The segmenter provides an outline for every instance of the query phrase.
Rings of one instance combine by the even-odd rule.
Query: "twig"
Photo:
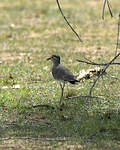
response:
[[[117,51],[119,44],[119,39],[120,27],[120,15],[119,13],[118,26],[117,39],[116,48],[115,53],[115,57],[117,55]]]
[[[111,62],[106,65],[106,66],[99,75],[98,77],[94,82],[90,90],[89,95],[93,94],[92,93],[92,90],[94,87],[99,78],[104,74],[105,71],[106,73],[106,69],[114,62],[116,58],[120,56],[120,53],[119,53],[110,61]]]
[[[113,17],[111,6],[110,2],[108,1],[110,0],[107,0],[107,3],[108,7],[111,17]]]
[[[104,21],[104,13],[107,0],[105,0],[103,5],[102,18]]]
[[[83,42],[81,38],[80,38],[78,34],[71,25],[65,16],[62,10],[60,5],[59,0],[56,0],[57,4],[61,14],[68,25],[77,37],[81,43],[82,42]]]
[[[113,17],[113,16],[110,3],[109,0],[105,0],[103,5],[102,16],[103,21],[104,19],[104,15],[106,3],[107,3],[108,7],[111,17]]]
[[[117,54],[116,55],[106,66],[99,75],[98,77],[94,82],[90,90],[89,95],[93,94],[92,93],[92,90],[94,87],[99,78],[103,75],[106,70],[115,60],[116,59],[118,59],[116,58],[120,56],[120,53],[119,53]],[[118,34],[117,40],[117,43],[115,44],[119,45],[119,35],[120,34]],[[119,16],[118,23],[119,25],[120,19],[120,13]],[[117,53],[118,46],[116,46],[116,51]],[[118,29],[118,32],[119,33],[119,27]]]
[[[105,66],[106,66],[110,63],[97,63],[90,61],[85,61],[77,59],[78,62],[80,62],[92,65]],[[109,64],[112,65],[120,65],[120,63],[111,63],[113,64]]]

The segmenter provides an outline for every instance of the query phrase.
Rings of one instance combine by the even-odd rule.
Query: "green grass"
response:
[[[65,14],[68,18],[72,25],[82,38],[84,42],[80,43],[66,24],[60,14],[55,1],[51,0],[46,0],[42,1],[36,0],[32,1],[28,0],[15,1],[6,0],[0,2],[0,62],[0,149],[6,148],[9,149],[13,148],[18,149],[23,147],[26,149],[38,148],[75,149],[100,149],[118,150],[120,147],[120,91],[120,71],[119,66],[110,66],[108,69],[106,74],[103,79],[99,79],[93,91],[93,96],[102,96],[107,98],[105,100],[85,98],[74,98],[70,100],[66,100],[62,111],[59,110],[60,88],[54,80],[51,74],[52,63],[45,60],[52,54],[56,53],[60,55],[63,64],[76,74],[81,70],[96,67],[77,62],[76,59],[84,59],[84,56],[89,59],[99,63],[108,62],[115,56],[115,46],[117,35],[117,24],[119,9],[119,0],[114,1],[111,3],[113,10],[114,16],[111,20],[107,8],[105,12],[105,21],[101,20],[102,7],[103,3],[95,0],[89,1],[78,0],[70,1],[66,0],[61,2],[62,7]],[[75,86],[68,84],[65,89],[64,96],[88,95],[91,87],[95,78],[81,82]],[[54,109],[42,107],[34,108],[31,106],[40,104],[54,106],[56,108]],[[20,85],[19,89],[12,88],[15,85]],[[3,140],[3,138],[8,138],[13,137],[15,139]],[[26,138],[28,137],[32,139],[21,139],[22,137]],[[116,62],[120,61],[119,57]],[[38,137],[38,140],[33,139]],[[59,138],[63,140],[58,140]]]

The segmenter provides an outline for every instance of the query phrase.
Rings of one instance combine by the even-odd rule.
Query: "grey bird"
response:
[[[64,66],[60,64],[60,56],[58,55],[53,55],[49,58],[47,58],[47,60],[51,60],[53,63],[52,70],[52,74],[55,80],[59,81],[60,87],[61,87],[61,91],[60,106],[64,105],[63,104],[63,99],[64,101],[63,97],[63,94],[66,81],[67,82],[72,83],[70,84],[75,84],[76,82],[80,82],[79,81],[75,79],[75,77],[71,71]]]

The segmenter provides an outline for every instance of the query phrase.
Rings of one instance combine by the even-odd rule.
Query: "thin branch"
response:
[[[113,17],[111,5],[109,1],[110,0],[107,0],[107,3],[108,7],[111,17]]]
[[[101,71],[98,77],[98,79],[97,77],[93,84],[90,90],[89,95],[93,94],[92,93],[92,89],[96,86],[95,85],[98,80],[104,73],[104,71],[105,73],[107,69],[112,63],[113,65],[113,63],[117,58],[118,57],[120,56],[120,53],[116,54],[116,55],[106,66],[102,71],[102,73]],[[116,53],[117,51],[117,50],[119,43],[119,34],[118,35],[117,40]],[[119,15],[118,24],[120,24],[120,13]],[[118,34],[119,33],[119,28],[118,27]]]
[[[65,16],[62,10],[60,5],[59,0],[56,0],[57,4],[61,14],[68,25],[77,37],[81,43],[82,42],[83,42],[81,38],[80,38],[78,34],[71,25]]]
[[[104,16],[105,8],[106,4],[107,4],[111,17],[113,17],[113,16],[110,3],[109,0],[105,0],[103,6],[102,14],[102,18],[104,21]]]
[[[118,53],[106,66],[99,75],[98,77],[94,82],[90,90],[89,95],[93,94],[92,93],[92,90],[94,87],[99,78],[104,74],[105,71],[106,73],[106,69],[116,60],[114,59],[118,59],[116,58],[120,56],[120,53]]]
[[[104,19],[104,13],[107,0],[105,0],[103,5],[102,16],[103,21]]]
[[[90,61],[85,61],[77,59],[78,62],[80,62],[92,65],[101,66],[106,66],[110,63],[97,63]],[[120,63],[111,63],[113,64],[109,64],[112,65],[120,65]]]
[[[117,52],[119,44],[119,39],[120,27],[120,15],[119,13],[118,26],[117,39],[116,47],[115,54],[116,57],[117,53]]]

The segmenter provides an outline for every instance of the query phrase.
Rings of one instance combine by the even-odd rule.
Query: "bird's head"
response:
[[[58,55],[52,55],[51,57],[47,58],[47,60],[51,60],[54,64],[60,64],[60,56]]]

